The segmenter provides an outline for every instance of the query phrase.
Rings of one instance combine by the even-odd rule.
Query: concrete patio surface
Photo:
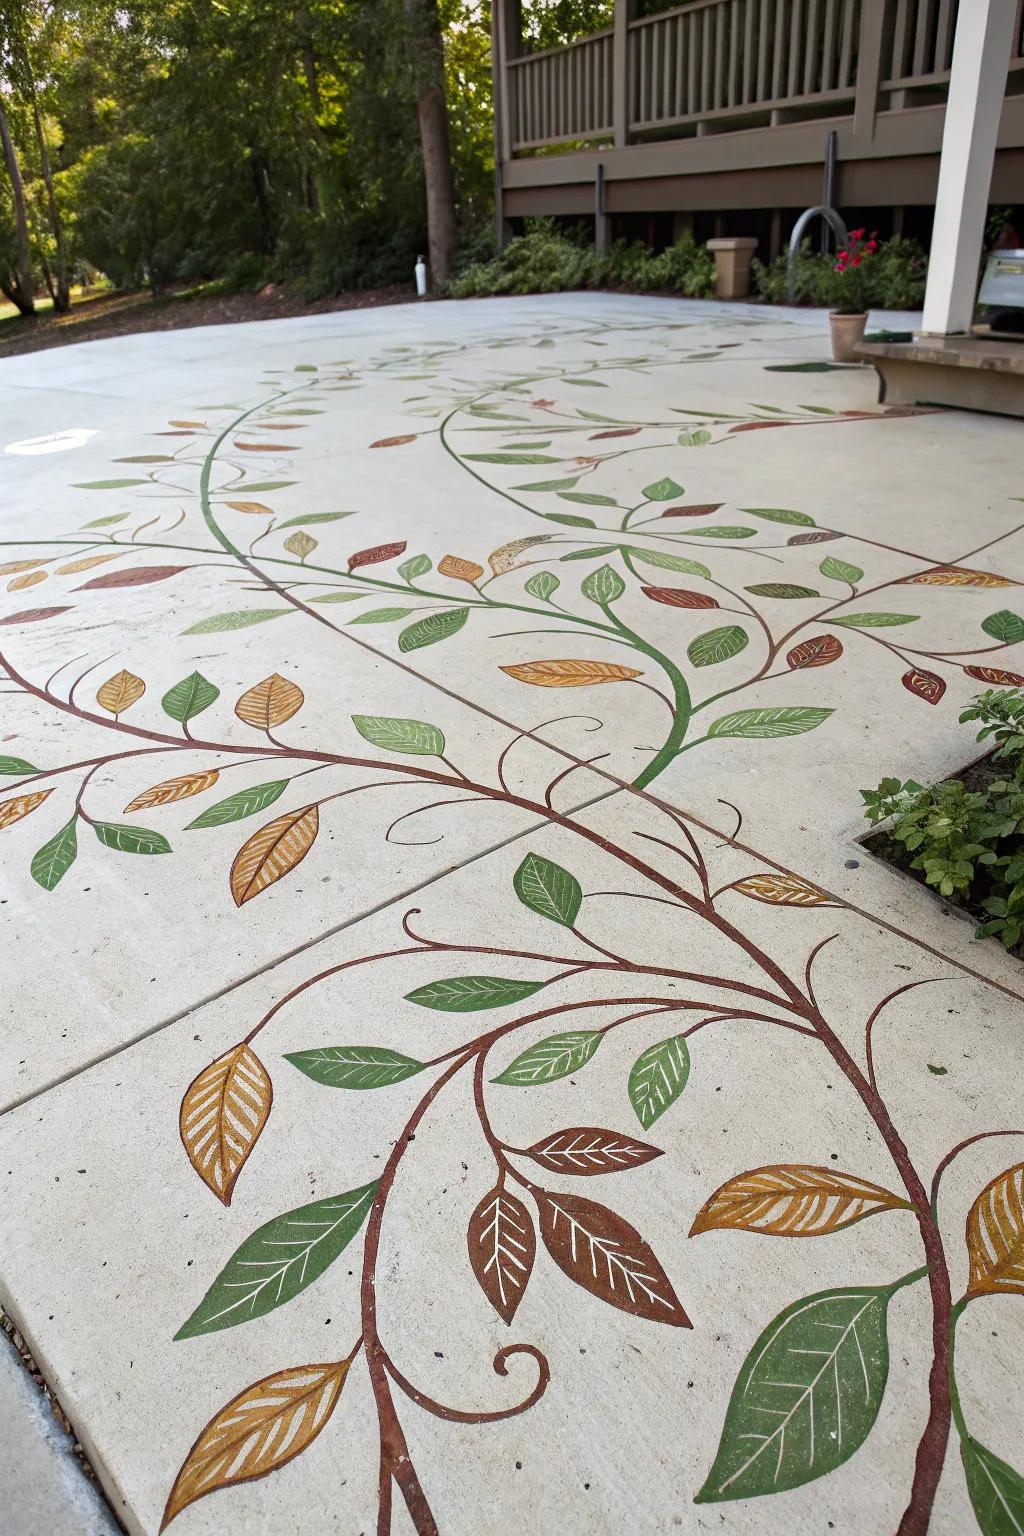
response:
[[[1024,435],[1009,419],[876,405],[874,372],[830,365],[825,317],[811,312],[580,294],[397,308],[121,339],[9,360],[0,367],[0,975],[0,1302],[30,1345],[130,1536],[357,1533],[690,1533],[903,1536],[1024,1533],[1024,1191],[1020,961],[863,847],[859,790],[890,774],[930,782],[978,755],[959,709],[981,689],[1024,675]],[[51,1531],[27,1488],[13,1499],[13,1536]]]

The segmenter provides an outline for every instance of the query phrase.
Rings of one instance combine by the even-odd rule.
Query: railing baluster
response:
[[[837,81],[839,87],[848,87],[852,80],[852,56],[858,7],[857,0],[845,0],[841,50]]]
[[[789,0],[776,0],[774,23],[774,46],[771,87],[771,96],[773,100],[779,99],[784,93],[784,68],[786,25],[786,17]]]
[[[931,39],[931,27],[933,7],[932,0],[918,0],[916,24],[916,33],[913,60],[913,74],[919,76],[932,72],[933,48],[929,46]]]
[[[706,9],[701,12],[701,89],[700,112],[705,113],[712,108],[711,76],[712,37],[709,13]]]
[[[741,16],[741,0],[731,0],[727,16],[729,53],[728,84],[726,106],[733,107],[739,104],[739,84],[738,65],[739,39]]]
[[[817,46],[819,15],[819,0],[808,0],[808,10],[803,49],[803,64],[802,93],[806,95],[819,90]]]
[[[801,44],[803,40],[803,0],[791,0],[791,9],[789,51],[789,68],[786,94],[791,97],[798,95],[800,90],[799,77],[799,68],[801,57]]]
[[[742,96],[743,104],[751,101],[756,63],[755,54],[755,38],[754,25],[756,0],[742,0],[745,10],[744,29]]]
[[[945,72],[950,69],[952,52],[954,13],[954,7],[951,0],[940,0],[936,30],[935,61],[936,72]]]
[[[835,82],[835,55],[838,7],[842,0],[826,0],[825,19],[821,68],[821,89],[826,90],[831,89]]]

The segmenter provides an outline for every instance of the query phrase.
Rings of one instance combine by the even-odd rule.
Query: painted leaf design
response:
[[[171,846],[163,835],[149,829],[127,825],[101,822],[93,822],[93,829],[100,843],[114,851],[145,855],[161,855],[172,852]]]
[[[745,526],[723,525],[698,528],[690,530],[692,536],[706,539],[735,540],[750,538],[756,536],[756,530]]]
[[[367,624],[387,622],[393,622],[407,617],[416,610],[402,607],[388,607],[368,611],[364,611],[348,623],[353,624]]]
[[[865,572],[860,568],[848,562],[832,557],[827,557],[819,564],[819,571],[827,578],[851,584],[855,584],[863,578]]]
[[[677,517],[689,517],[708,516],[713,514],[719,510],[723,504],[692,504],[669,508],[661,513],[662,518]]]
[[[117,717],[143,696],[146,690],[146,684],[142,679],[123,668],[101,685],[96,695],[96,701],[103,709]]]
[[[582,901],[582,889],[577,879],[569,872],[555,863],[532,852],[523,859],[513,878],[514,889],[521,902],[536,913],[569,928],[574,926]]]
[[[558,578],[547,571],[536,574],[524,583],[525,591],[543,601],[547,601],[560,585]]]
[[[21,758],[10,756],[0,756],[0,776],[18,776],[35,773],[40,771],[36,766]]]
[[[542,687],[581,687],[628,680],[642,675],[642,671],[619,664],[578,659],[564,659],[504,665],[499,669],[520,682]]]
[[[609,506],[614,507],[619,506],[614,497],[594,493],[566,491],[560,491],[558,494],[560,498],[578,504],[596,506]]]
[[[282,521],[277,528],[282,529],[302,525],[318,525],[337,521],[356,514],[352,511],[334,511],[336,512],[304,513]]]
[[[290,1301],[318,1279],[359,1231],[370,1209],[378,1180],[357,1189],[306,1205],[276,1217],[251,1233],[234,1253],[213,1282],[202,1301],[175,1336],[176,1341],[218,1331],[261,1317]]]
[[[1010,587],[1021,584],[1010,579],[990,573],[957,566],[939,566],[932,569],[904,578],[900,584],[940,586],[969,587],[991,589]]]
[[[678,485],[675,481],[668,477],[664,477],[643,488],[643,495],[650,501],[664,501],[673,500],[684,493],[684,488]]]
[[[235,715],[246,723],[263,730],[269,730],[285,723],[297,713],[304,703],[304,694],[297,684],[279,674],[274,673],[242,694],[235,706]]]
[[[504,1322],[511,1324],[530,1278],[535,1260],[536,1242],[533,1220],[527,1206],[505,1188],[499,1186],[488,1192],[474,1210],[469,1223],[467,1237],[470,1262],[475,1276],[486,1297]]]
[[[841,615],[831,619],[831,623],[854,627],[868,628],[896,626],[918,621],[919,616],[899,613],[869,612],[863,613]]]
[[[637,427],[624,428],[612,429],[596,433],[590,435],[589,441],[595,441],[619,438],[635,435],[641,430],[638,426]]]
[[[74,560],[56,568],[57,574],[75,574],[123,557],[123,551],[89,556]]]
[[[463,608],[449,610],[418,620],[401,631],[398,640],[399,651],[405,653],[434,644],[450,637],[462,629],[467,619],[470,610]]]
[[[816,529],[813,531],[795,535],[786,540],[788,546],[799,546],[815,544],[832,541],[841,538],[842,534],[829,530]]]
[[[30,870],[33,879],[46,890],[54,889],[77,857],[77,842],[76,817],[73,818],[39,849],[31,861]]]
[[[134,798],[125,808],[125,813],[176,802],[204,792],[216,784],[219,778],[219,771],[213,769],[196,771],[165,780]]]
[[[186,566],[148,566],[122,569],[105,573],[88,581],[76,590],[80,591],[97,590],[104,590],[145,585],[165,580],[190,568]]]
[[[733,889],[746,896],[766,904],[809,907],[835,906],[835,902],[808,881],[794,875],[765,872],[737,881]]]
[[[13,578],[7,585],[7,591],[18,591],[35,585],[47,579],[48,573],[43,570],[35,570]]]
[[[0,802],[0,830],[7,828],[27,816],[46,800],[53,790],[49,788],[20,795]]]
[[[654,549],[642,549],[631,547],[627,551],[632,559],[660,568],[684,574],[710,580],[711,574],[709,568],[701,563],[676,555],[667,553]]]
[[[415,989],[406,995],[406,999],[421,1006],[444,1012],[470,1012],[504,1006],[523,1000],[541,990],[547,982],[530,982],[487,976],[464,976],[432,982]]]
[[[260,829],[247,840],[236,856],[230,871],[230,887],[236,906],[241,906],[291,872],[304,858],[311,848],[319,830],[319,808],[314,804],[284,814]]]
[[[346,1362],[302,1366],[280,1371],[259,1381],[235,1397],[211,1419],[191,1449],[172,1487],[161,1525],[161,1531],[191,1503],[222,1488],[263,1477],[295,1458],[316,1439],[335,1409],[350,1365]]]
[[[745,649],[749,642],[748,634],[739,625],[731,624],[710,631],[694,639],[687,648],[687,655],[693,666],[702,667],[719,663],[732,658]]]
[[[445,739],[441,730],[432,724],[411,719],[354,715],[352,720],[360,736],[379,748],[414,755],[443,755],[445,748]]]
[[[804,526],[813,528],[815,523],[814,519],[806,513],[787,509],[748,507],[739,509],[747,514],[756,516],[765,520],[783,524]]]
[[[439,563],[437,569],[440,575],[474,584],[484,573],[483,567],[471,561],[452,555],[445,555]]]
[[[1024,1478],[1008,1464],[969,1435],[961,1436],[961,1453],[969,1495],[982,1536],[1024,1536]]]
[[[721,606],[714,598],[698,592],[684,589],[645,586],[640,589],[645,596],[654,601],[670,606],[696,610],[717,609]]]
[[[365,1090],[393,1085],[424,1070],[426,1064],[387,1048],[368,1046],[336,1046],[285,1054],[285,1058],[312,1080],[326,1086],[355,1090]]]
[[[869,1216],[886,1210],[913,1209],[910,1202],[869,1181],[836,1170],[799,1164],[766,1166],[746,1172],[724,1183],[702,1207],[692,1226],[690,1236],[713,1230],[737,1230],[789,1237],[821,1236],[843,1229]]]
[[[891,1293],[887,1289],[865,1287],[823,1291],[792,1303],[766,1327],[747,1357],[732,1392],[717,1456],[696,1503],[720,1502],[776,1493],[802,1486],[827,1474],[848,1460],[866,1439],[877,1417],[888,1377],[887,1308]]]
[[[192,1166],[205,1184],[226,1205],[230,1205],[235,1184],[265,1125],[273,1103],[272,1083],[260,1059],[248,1044],[242,1041],[204,1068],[188,1087],[180,1105],[179,1126],[181,1139]]]
[[[34,622],[39,622],[61,614],[70,610],[69,605],[25,609],[0,618],[0,625],[5,626]]]
[[[284,548],[290,553],[302,560],[315,551],[318,546],[318,541],[309,534],[299,530],[289,536],[284,542]]]
[[[0,565],[0,575],[12,575],[42,566],[47,562],[43,559],[27,559],[7,562]],[[113,557],[103,556],[105,560]]]
[[[250,627],[295,612],[290,607],[277,609],[255,609],[237,613],[224,613],[208,617],[201,620],[182,631],[182,635],[198,635],[228,631]]]
[[[797,599],[821,596],[816,590],[794,583],[770,582],[748,586],[745,590],[754,595],[777,599]]]
[[[405,434],[384,438],[376,441],[370,444],[370,448],[385,448],[403,445],[416,440],[416,434]]]
[[[548,1037],[527,1048],[500,1074],[491,1081],[504,1085],[521,1087],[534,1086],[558,1080],[585,1066],[597,1050],[603,1037],[600,1031],[589,1030],[558,1033]]]
[[[220,690],[198,672],[196,670],[171,688],[162,698],[162,708],[169,717],[183,724],[197,716],[211,706],[220,695]]]
[[[235,793],[211,806],[187,826],[186,830],[201,829],[220,826],[249,816],[263,810],[280,796],[289,783],[288,778],[252,786]]]
[[[588,599],[600,605],[605,606],[617,600],[625,591],[625,583],[615,570],[609,564],[604,564],[585,578],[581,585],[581,593]]]
[[[685,1088],[690,1068],[690,1056],[686,1039],[680,1034],[646,1048],[632,1065],[628,1081],[628,1091],[631,1104],[642,1126],[647,1130],[675,1102]]]
[[[351,571],[367,565],[389,561],[404,553],[407,545],[405,540],[371,547],[360,551],[349,557],[347,570]]]
[[[901,678],[902,685],[911,693],[932,705],[938,704],[946,690],[945,681],[936,674],[912,667]]]
[[[1024,676],[1000,669],[982,666],[972,666],[968,665],[963,668],[965,674],[975,679],[989,683],[995,686],[1010,687],[1024,686]]]
[[[273,516],[273,509],[269,506],[258,501],[248,500],[233,500],[225,502],[226,506],[235,511],[245,514],[267,516]]]
[[[234,447],[243,452],[250,452],[291,453],[296,451],[296,444],[244,441],[240,439],[234,439]]]
[[[1024,618],[1008,610],[1001,610],[985,618],[981,625],[984,632],[994,638],[1007,644],[1015,644],[1024,640]]]
[[[799,644],[789,651],[786,656],[787,665],[793,670],[818,667],[832,664],[843,656],[843,646],[838,637],[827,635],[819,635]]]
[[[765,739],[791,736],[813,730],[833,713],[833,709],[795,706],[741,710],[720,718],[713,722],[708,732],[709,738],[736,737],[750,739]]]
[[[970,1279],[967,1292],[968,1296],[999,1293],[1024,1294],[1024,1162],[1003,1171],[989,1183],[977,1198],[968,1215],[966,1233],[970,1264]]]
[[[574,1195],[537,1191],[541,1235],[551,1257],[571,1280],[599,1299],[633,1315],[679,1327],[692,1326],[664,1270],[646,1241],[621,1216],[596,1202]]]
[[[572,514],[550,513],[541,513],[540,515],[549,520],[561,525],[573,527],[583,527],[592,529],[597,526],[592,519]]]
[[[627,1135],[600,1127],[571,1127],[551,1134],[534,1143],[528,1150],[528,1154],[535,1162],[552,1171],[568,1175],[589,1176],[621,1171],[640,1166],[662,1155],[662,1150]]]
[[[560,462],[559,458],[540,453],[467,453],[462,456],[467,460],[485,463],[521,466],[544,464],[554,464]]]
[[[519,555],[531,548],[548,541],[550,536],[537,535],[512,541],[501,546],[489,555],[488,562],[494,575],[498,576],[516,568]]]
[[[427,555],[417,555],[402,563],[398,568],[399,575],[407,582],[411,582],[432,569],[432,563]]]

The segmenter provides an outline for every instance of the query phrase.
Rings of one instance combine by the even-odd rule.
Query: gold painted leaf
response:
[[[337,1404],[349,1367],[348,1361],[289,1368],[270,1375],[245,1389],[214,1415],[192,1447],[174,1482],[163,1517],[161,1531],[191,1503],[222,1488],[264,1477],[295,1458],[313,1442],[329,1420]]]
[[[1019,1163],[1001,1173],[988,1184],[978,1197],[968,1214],[966,1232],[970,1264],[970,1279],[967,1292],[968,1297],[995,1293],[1024,1294],[1024,1163]]]
[[[104,563],[123,557],[123,551],[116,551],[89,556],[78,559],[57,567],[57,574],[75,574],[87,570]]]
[[[205,429],[206,424],[200,421],[186,420],[171,420],[169,424],[173,427],[178,428]]]
[[[274,516],[273,509],[259,501],[240,500],[242,501],[227,501],[226,505],[231,509],[242,513],[258,515]]]
[[[125,711],[145,693],[146,685],[142,679],[123,669],[105,682],[97,691],[96,700],[102,708],[116,716]]]
[[[219,773],[216,769],[198,771],[169,779],[158,784],[145,791],[130,802],[125,808],[125,813],[154,806],[160,806],[171,803],[199,794],[212,787],[219,780]]]
[[[439,574],[452,578],[472,583],[476,581],[484,574],[483,567],[471,561],[452,555],[445,555],[439,563],[437,569]]]
[[[912,1209],[910,1202],[869,1181],[836,1170],[801,1164],[762,1167],[742,1174],[722,1185],[700,1210],[691,1228],[690,1237],[711,1230],[739,1230],[775,1236],[800,1237],[824,1235],[843,1229],[871,1215],[887,1210]]]
[[[304,559],[318,547],[318,541],[313,537],[299,529],[284,541],[284,548],[299,558]]]
[[[48,788],[40,791],[29,792],[0,802],[0,830],[12,825],[29,814],[45,801],[53,790]]]
[[[234,1185],[269,1117],[273,1095],[271,1081],[261,1061],[247,1043],[241,1042],[203,1069],[186,1090],[180,1107],[179,1124],[181,1139],[190,1161],[198,1175],[225,1206],[230,1205]]]
[[[0,565],[0,575],[9,575],[28,570],[44,565],[46,561],[42,559],[28,559],[11,561]]]
[[[295,715],[304,703],[304,694],[297,684],[275,673],[244,693],[237,702],[235,708],[236,715],[246,723],[263,730],[267,730],[285,723]]]
[[[990,573],[957,566],[940,566],[903,579],[899,584],[968,587],[991,589],[1015,586],[1021,584],[1008,578]]]
[[[491,569],[496,577],[516,568],[518,556],[530,548],[549,541],[551,536],[536,535],[512,541],[493,551],[488,558]]]
[[[289,873],[299,864],[309,851],[319,831],[319,812],[317,804],[313,804],[280,816],[256,832],[240,849],[233,862],[230,874],[230,886],[236,905],[241,906]]]
[[[17,591],[34,585],[47,579],[48,572],[41,570],[34,570],[25,574],[14,577],[8,584],[7,591]]]
[[[567,659],[533,662],[503,666],[499,669],[519,681],[536,686],[549,687],[580,687],[633,679],[642,675],[641,671],[618,664],[586,660]]]
[[[832,899],[810,883],[794,875],[776,874],[765,872],[736,882],[734,888],[743,895],[767,904],[816,907],[837,905]]]

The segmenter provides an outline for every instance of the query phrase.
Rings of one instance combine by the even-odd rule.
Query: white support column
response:
[[[1005,90],[1017,0],[960,0],[942,148],[923,321],[923,334],[953,335],[968,332],[972,320],[994,157]]]

